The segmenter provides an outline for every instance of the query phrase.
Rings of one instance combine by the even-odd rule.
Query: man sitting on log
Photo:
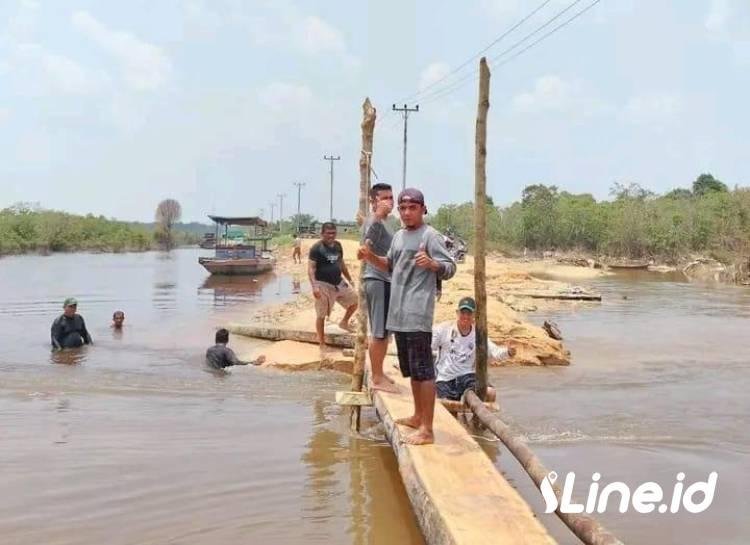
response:
[[[464,297],[459,301],[456,321],[449,321],[436,325],[433,330],[432,343],[432,350],[437,353],[437,360],[436,367],[437,371],[436,390],[439,398],[459,401],[466,389],[474,389],[476,385],[475,365],[476,353],[476,346],[474,324],[476,308],[476,301],[470,297]],[[512,347],[498,346],[492,341],[488,339],[488,354],[490,358],[496,361],[515,356],[516,350]],[[487,387],[487,401],[493,402],[496,397],[495,388]]]

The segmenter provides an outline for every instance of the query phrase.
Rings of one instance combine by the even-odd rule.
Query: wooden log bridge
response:
[[[317,334],[313,331],[247,325],[233,324],[226,326],[230,333],[251,337],[274,341],[289,340],[318,344]],[[353,348],[355,344],[355,337],[350,333],[332,333],[328,332],[324,335],[327,345],[348,348]]]
[[[530,507],[494,466],[491,460],[463,426],[440,404],[436,404],[434,420],[435,445],[416,446],[402,443],[402,438],[413,430],[396,424],[394,420],[412,415],[413,407],[408,381],[393,369],[394,358],[386,358],[386,374],[394,379],[399,388],[399,393],[395,394],[371,391],[373,403],[398,460],[400,474],[425,540],[430,545],[474,545],[479,544],[526,545],[551,545],[556,543],[533,513]]]
[[[537,486],[541,486],[542,482],[549,472],[532,450],[511,433],[510,428],[495,414],[488,411],[475,392],[467,390],[464,395],[465,402],[482,424],[495,434],[503,443],[518,461]],[[556,514],[585,545],[624,545],[620,540],[590,516],[560,512],[559,507]],[[552,485],[560,506],[562,493],[558,485]]]

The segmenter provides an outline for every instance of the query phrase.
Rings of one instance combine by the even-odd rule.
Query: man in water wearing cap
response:
[[[85,322],[82,316],[77,313],[77,300],[72,297],[65,299],[63,306],[65,312],[53,322],[51,329],[51,341],[53,349],[58,350],[64,348],[74,348],[82,346],[84,344],[93,344],[91,337],[86,328]]]
[[[436,388],[438,397],[458,401],[467,389],[474,389],[476,385],[475,365],[476,353],[476,346],[474,324],[476,308],[476,301],[470,297],[465,297],[459,301],[456,321],[449,321],[439,324],[433,329],[432,350],[437,353],[437,375]],[[516,350],[512,347],[500,347],[488,338],[488,354],[491,359],[497,361],[515,356]],[[495,401],[495,389],[488,386],[487,401]]]
[[[396,423],[416,429],[414,433],[405,437],[404,442],[416,445],[429,444],[435,442],[432,428],[435,400],[435,369],[432,351],[432,332],[437,278],[447,280],[455,274],[456,265],[445,247],[442,236],[433,228],[424,223],[424,217],[427,212],[421,191],[408,187],[398,196],[398,209],[404,227],[395,234],[387,256],[378,256],[367,241],[358,251],[358,257],[384,271],[390,271],[392,275],[389,309],[386,330],[394,332],[402,376],[410,378],[414,402],[414,414],[407,418],[398,419]]]

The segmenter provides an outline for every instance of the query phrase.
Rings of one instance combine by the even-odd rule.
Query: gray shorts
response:
[[[371,336],[376,339],[385,339],[388,335],[386,328],[386,322],[389,308],[390,290],[390,283],[382,280],[374,279],[365,279],[364,283],[368,312]]]

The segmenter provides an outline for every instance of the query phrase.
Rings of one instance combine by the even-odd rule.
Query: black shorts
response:
[[[427,381],[435,379],[435,370],[432,351],[432,332],[394,332],[395,337],[400,368],[402,375],[416,381]]]
[[[436,382],[437,398],[460,401],[463,394],[467,389],[475,389],[476,385],[476,375],[473,373],[468,373],[447,381],[440,381]]]

